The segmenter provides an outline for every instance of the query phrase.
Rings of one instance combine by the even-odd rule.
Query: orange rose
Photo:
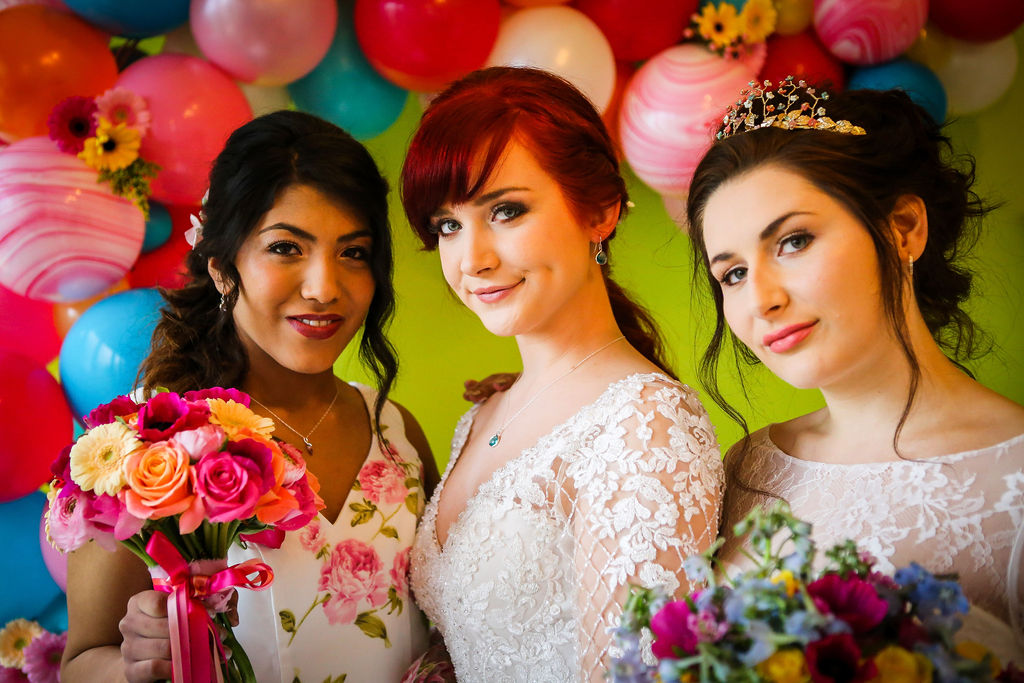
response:
[[[176,444],[168,441],[160,441],[131,455],[123,462],[123,469],[127,483],[125,501],[128,512],[137,517],[146,519],[161,518],[181,513],[190,507],[195,497],[190,486],[190,458],[188,452]]]

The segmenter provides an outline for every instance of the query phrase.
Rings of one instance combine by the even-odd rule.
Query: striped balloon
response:
[[[132,203],[113,194],[108,185],[97,181],[97,173],[74,155],[60,152],[53,141],[45,137],[32,137],[14,143],[0,150],[0,284],[17,293],[33,299],[55,302],[67,302],[85,299],[108,289],[124,276],[139,255],[145,232],[145,222],[141,211]]]
[[[861,65],[872,65],[891,60],[905,52],[920,34],[927,18],[929,0],[814,0],[814,28],[822,42],[834,56],[846,63]]]
[[[620,116],[620,136],[625,157],[638,177],[662,195],[685,196],[695,167],[712,141],[712,134],[728,106],[737,100],[740,92],[756,75],[765,58],[764,44],[760,43],[746,56],[735,59],[726,59],[697,44],[684,44],[668,48],[646,62],[632,79],[623,97]]]

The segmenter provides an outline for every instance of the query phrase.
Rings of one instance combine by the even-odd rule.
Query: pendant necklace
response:
[[[305,445],[308,455],[312,456],[313,452],[313,446],[309,439],[312,434],[320,425],[332,409],[340,393],[340,387],[336,386],[336,391],[334,396],[327,408],[313,427],[304,435],[302,434],[269,408],[253,396],[250,395],[251,400],[268,412],[278,421],[297,435]]]
[[[620,340],[625,339],[623,334],[614,339],[592,352],[576,363],[565,372],[549,382],[536,392],[532,398],[503,423],[491,437],[488,442],[488,446],[495,447],[499,444],[503,433],[509,425],[514,420],[548,389],[556,383],[570,374],[591,358]]]

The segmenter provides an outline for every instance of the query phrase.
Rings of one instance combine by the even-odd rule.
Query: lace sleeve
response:
[[[617,625],[629,585],[661,586],[673,595],[689,588],[681,564],[691,554],[702,552],[713,542],[717,531],[724,481],[720,450],[705,411],[693,391],[673,383],[646,383],[636,397],[603,424],[592,427],[594,439],[587,439],[587,452],[570,468],[568,482],[575,490],[565,492],[572,506],[572,527],[575,538],[575,563],[580,589],[580,680],[603,681],[611,637],[608,629]]]

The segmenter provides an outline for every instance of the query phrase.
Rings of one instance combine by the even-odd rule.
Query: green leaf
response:
[[[358,478],[353,482],[352,489],[353,490],[358,491],[362,491],[361,485],[358,479]]]
[[[315,556],[316,559],[322,559],[326,557],[330,554],[330,544],[326,544],[322,546]]]
[[[378,617],[369,612],[363,612],[356,617],[355,624],[368,636],[374,638],[382,638],[385,642],[385,647],[390,648],[391,644],[387,636],[386,628],[382,620]]]
[[[351,522],[351,526],[356,526],[370,521],[378,509],[373,503],[368,503],[356,502],[350,504],[348,507],[356,513]]]
[[[281,610],[279,614],[283,630],[289,633],[294,633],[296,621],[294,613],[289,610]]]
[[[419,514],[418,495],[414,490],[405,498],[405,504],[408,510],[415,515]]]
[[[415,477],[407,477],[404,482],[405,487],[408,489],[416,489],[420,488],[420,480]]]
[[[393,527],[389,526],[385,526],[380,529],[379,533],[384,536],[396,539],[396,541],[399,537],[397,530]]]

